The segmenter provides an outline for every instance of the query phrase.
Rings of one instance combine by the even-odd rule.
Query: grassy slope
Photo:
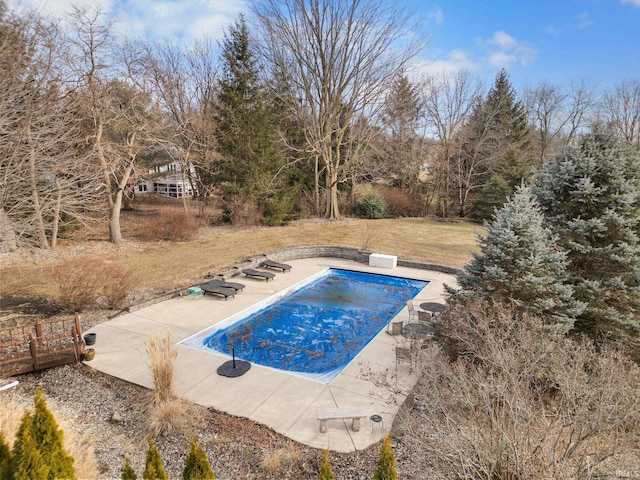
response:
[[[419,258],[433,263],[461,267],[470,260],[471,252],[476,246],[475,232],[481,229],[478,225],[463,223],[443,223],[430,219],[416,219],[360,220],[348,220],[340,222],[310,223],[305,225],[222,231],[195,241],[174,243],[163,242],[128,245],[126,241],[120,249],[104,243],[102,258],[118,260],[142,273],[144,289],[167,291],[187,285],[207,272],[214,271],[238,261],[248,256],[276,250],[287,246],[311,244],[327,244],[354,247],[379,252]],[[55,258],[38,262],[28,261],[3,266],[0,295],[37,296],[53,296],[56,289],[50,274],[59,260]],[[82,244],[73,247],[82,248]]]

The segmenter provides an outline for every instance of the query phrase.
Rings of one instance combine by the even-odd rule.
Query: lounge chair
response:
[[[291,270],[293,266],[283,263],[282,263],[267,259],[260,264],[260,267],[278,269],[282,270],[283,273]]]
[[[225,280],[217,279],[213,279],[206,282],[205,285],[209,285],[221,287],[231,288],[237,291],[242,291],[245,287],[245,285],[241,283],[229,282]]]
[[[225,301],[229,297],[235,297],[236,291],[235,289],[227,287],[213,285],[213,284],[206,283],[199,286],[205,293],[220,295],[225,297]]]
[[[274,278],[275,274],[268,272],[252,269],[245,269],[241,271],[244,273],[246,277],[253,277],[262,278],[266,280],[267,281]]]

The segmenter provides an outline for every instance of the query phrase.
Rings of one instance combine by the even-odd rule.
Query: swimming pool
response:
[[[415,296],[430,282],[426,281],[338,269],[329,269],[306,283],[274,297],[257,309],[212,327],[182,342],[183,345],[207,351],[211,350],[229,355],[233,345],[237,358],[261,365],[282,370],[326,383],[330,382],[405,306],[407,301]]]

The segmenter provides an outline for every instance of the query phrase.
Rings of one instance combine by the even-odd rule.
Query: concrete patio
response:
[[[406,362],[399,365],[396,379],[395,346],[405,343],[402,335],[391,336],[383,329],[329,385],[256,364],[243,376],[235,378],[219,376],[215,370],[230,357],[214,352],[202,352],[177,343],[185,339],[327,268],[332,267],[428,280],[429,284],[415,297],[415,303],[434,301],[443,302],[443,284],[455,285],[455,276],[439,272],[405,267],[386,268],[374,267],[348,260],[329,258],[313,258],[287,261],[293,268],[289,273],[277,273],[274,280],[268,281],[237,276],[230,281],[245,283],[246,288],[231,299],[208,295],[201,298],[177,297],[116,317],[89,330],[97,334],[96,355],[87,365],[102,372],[148,388],[153,387],[146,346],[149,337],[171,332],[178,353],[175,365],[174,387],[179,396],[194,403],[258,422],[298,442],[317,448],[345,452],[363,449],[380,440],[390,429],[399,407],[417,381],[417,373],[410,374]],[[360,431],[352,432],[350,420],[329,420],[327,433],[320,433],[315,409],[328,407],[365,407],[368,415],[380,415],[383,419],[383,429],[364,419]],[[392,388],[378,387],[374,380],[388,379]],[[398,319],[408,320],[409,316],[406,306],[398,315]],[[394,396],[392,390],[403,392]]]

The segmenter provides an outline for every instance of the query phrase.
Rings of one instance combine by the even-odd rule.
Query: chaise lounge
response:
[[[244,289],[245,285],[241,283],[229,282],[225,280],[219,279],[213,279],[208,281],[203,285],[209,285],[213,286],[231,288],[235,290],[236,292]]]
[[[268,272],[252,269],[245,269],[241,271],[244,273],[246,277],[255,277],[264,279],[267,281],[274,278],[276,274],[269,272]]]
[[[236,291],[234,288],[225,287],[221,286],[213,285],[215,284],[206,283],[199,286],[203,291],[205,293],[220,295],[225,297],[225,301],[229,297],[235,297]]]
[[[293,266],[283,263],[282,263],[267,259],[258,265],[261,267],[267,268],[280,269],[284,273],[291,270]]]

